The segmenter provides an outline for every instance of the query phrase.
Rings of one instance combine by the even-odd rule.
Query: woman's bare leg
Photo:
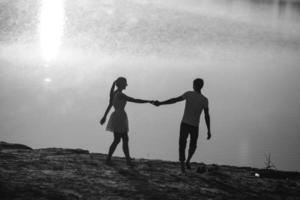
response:
[[[111,158],[115,150],[121,139],[121,135],[119,133],[115,133],[114,131],[114,139],[109,149],[108,155],[107,158],[107,162],[110,162],[111,160]]]
[[[123,146],[123,151],[125,155],[127,162],[128,166],[129,165],[133,164],[131,163],[131,159],[129,151],[129,140],[128,133],[124,133],[122,134]]]

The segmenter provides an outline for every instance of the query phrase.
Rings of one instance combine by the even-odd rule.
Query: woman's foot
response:
[[[189,161],[187,161],[186,164],[186,168],[189,170],[191,170],[191,165]]]
[[[185,163],[184,162],[180,162],[181,168],[182,173],[185,173]]]
[[[132,159],[127,159],[126,164],[131,167],[135,166],[134,165],[132,161]]]

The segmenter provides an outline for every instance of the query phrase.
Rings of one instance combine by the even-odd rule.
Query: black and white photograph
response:
[[[7,200],[245,200],[300,200],[300,0],[0,0],[0,200]]]

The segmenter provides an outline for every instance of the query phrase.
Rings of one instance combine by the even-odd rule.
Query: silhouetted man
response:
[[[168,104],[171,104],[185,100],[185,108],[183,117],[181,123],[180,127],[179,146],[179,158],[182,172],[185,172],[185,164],[187,169],[191,169],[190,161],[192,157],[195,152],[197,145],[200,117],[202,110],[204,110],[205,116],[205,120],[207,127],[207,137],[208,141],[211,137],[210,126],[210,117],[209,113],[208,100],[201,92],[204,82],[202,79],[198,78],[193,81],[193,85],[194,91],[187,91],[182,95],[178,97],[169,99],[161,102],[159,101],[152,103],[157,106]],[[190,142],[188,154],[188,158],[186,160],[185,156],[186,142],[189,135],[190,135]]]

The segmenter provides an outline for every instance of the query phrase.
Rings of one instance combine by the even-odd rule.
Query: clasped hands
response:
[[[161,105],[161,102],[157,100],[152,101],[148,102],[152,104],[152,105],[159,106]]]

